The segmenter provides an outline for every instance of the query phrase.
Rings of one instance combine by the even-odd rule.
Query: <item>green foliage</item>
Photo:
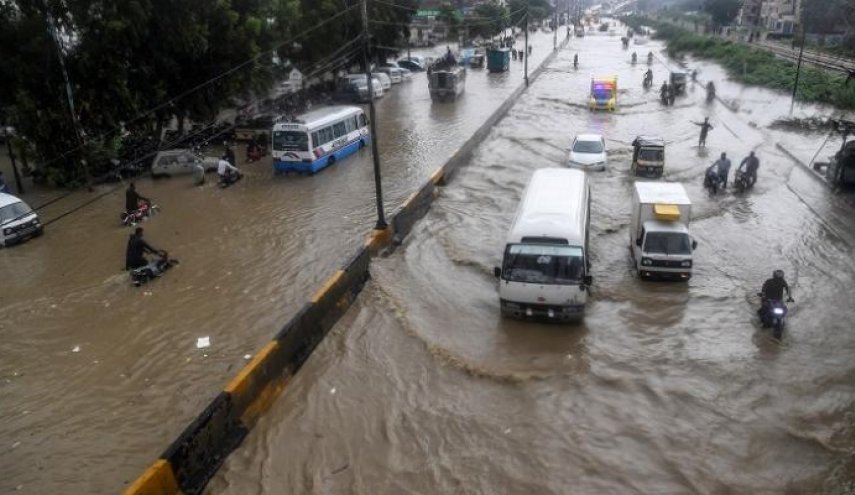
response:
[[[477,5],[474,10],[475,18],[472,22],[472,27],[470,27],[470,35],[475,36],[479,35],[484,38],[490,38],[500,33],[509,23],[507,10],[502,6],[494,2],[490,2]]]
[[[656,28],[656,37],[667,42],[669,55],[676,56],[685,53],[690,53],[695,56],[713,60],[723,66],[734,80],[746,84],[766,87],[791,93],[795,79],[796,67],[794,63],[776,58],[769,52],[740,44],[692,33],[672,24],[635,17],[624,19],[628,25],[635,27],[646,25]],[[801,69],[797,97],[801,101],[824,103],[843,109],[855,109],[855,84],[845,84],[845,76],[803,65]]]
[[[705,0],[703,6],[703,10],[711,16],[713,23],[717,26],[727,25],[735,19],[742,5],[742,0]]]

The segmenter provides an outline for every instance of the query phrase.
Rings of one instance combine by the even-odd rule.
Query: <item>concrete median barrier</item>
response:
[[[366,242],[350,256],[340,269],[332,274],[300,309],[265,346],[254,355],[251,359],[157,460],[124,490],[125,495],[165,495],[201,493],[207,483],[229,455],[240,443],[286,387],[288,382],[305,362],[317,346],[349,308],[368,280],[370,259],[395,240],[400,243],[427,212],[435,197],[436,188],[446,183],[455,169],[464,163],[497,122],[503,118],[526,88],[523,83],[455,153],[445,164],[434,172],[428,181],[408,198],[395,213],[387,229],[373,231]],[[557,53],[553,51],[529,77],[530,81],[536,78]]]

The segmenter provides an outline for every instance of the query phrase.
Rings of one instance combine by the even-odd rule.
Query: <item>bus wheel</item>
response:
[[[359,149],[361,149],[365,147],[365,141],[361,139],[360,138],[359,145]]]
[[[332,165],[335,163],[336,159],[334,155],[333,155],[329,157],[328,161],[328,165]]]

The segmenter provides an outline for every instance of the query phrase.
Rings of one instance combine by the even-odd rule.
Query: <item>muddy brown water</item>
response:
[[[274,176],[269,161],[245,165],[246,179],[223,191],[212,182],[196,189],[187,178],[137,181],[138,190],[159,204],[162,212],[144,225],[148,241],[182,261],[180,265],[155,282],[135,290],[123,268],[125,243],[130,230],[118,226],[118,214],[124,203],[123,188],[49,226],[44,236],[12,249],[0,249],[0,395],[0,493],[115,493],[144,470],[178,435],[245,363],[245,357],[263,346],[336,268],[363,243],[375,220],[372,160],[367,149],[312,177]],[[454,105],[431,104],[424,74],[416,74],[412,81],[396,86],[378,104],[378,128],[388,214],[429,177],[522,82],[522,65],[517,61],[509,74],[488,74],[483,70],[470,70],[464,97]],[[92,193],[76,193],[39,211],[47,221],[90,200]],[[532,61],[540,63],[551,50],[552,36],[535,35]],[[27,197],[35,207],[53,196],[42,192]],[[197,337],[210,336],[210,348],[196,349]],[[109,193],[105,186],[92,194]]]
[[[210,494],[343,493],[707,493],[712,494],[855,493],[855,338],[853,318],[855,220],[851,207],[774,147],[779,142],[804,150],[817,147],[822,137],[767,130],[755,120],[759,114],[769,123],[790,110],[787,96],[759,90],[760,101],[734,112],[720,104],[705,105],[700,86],[666,110],[658,105],[655,93],[640,90],[645,65],[630,66],[630,51],[621,51],[619,38],[589,36],[564,51],[495,129],[398,250],[372,263],[372,279],[354,306],[310,358],[295,380],[208,486]],[[523,189],[533,169],[562,164],[571,135],[588,131],[604,133],[611,151],[608,170],[592,175],[593,298],[583,325],[546,325],[501,319],[492,267],[500,263],[504,239]],[[686,284],[644,283],[633,274],[628,251],[629,205],[633,180],[628,174],[630,141],[642,132],[667,138],[666,180],[683,182],[694,204],[692,231],[698,242],[693,279]],[[723,150],[737,160],[755,148],[762,162],[757,186],[745,195],[727,191],[711,199],[700,187],[704,168]],[[783,342],[775,342],[755,319],[757,289],[776,267],[786,271],[795,296]],[[621,85],[620,109],[614,114],[590,114],[583,104],[591,73],[618,74]],[[687,123],[710,116],[714,126],[705,151],[696,148],[697,128]],[[572,69],[572,53],[580,50],[581,69]],[[723,93],[740,87],[725,83]]]

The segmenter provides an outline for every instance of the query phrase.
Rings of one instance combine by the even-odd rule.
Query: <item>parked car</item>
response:
[[[406,58],[399,59],[397,63],[399,67],[407,69],[414,72],[417,72],[426,70],[425,60],[421,57],[410,57]]]
[[[579,134],[574,138],[569,155],[569,166],[589,170],[604,170],[606,165],[607,157],[606,145],[603,136],[599,134]]]
[[[397,84],[401,83],[404,79],[403,73],[403,69],[396,66],[384,65],[378,68],[377,72],[385,74],[390,78],[392,84]]]
[[[151,170],[152,177],[156,178],[161,177],[168,177],[176,175],[186,175],[193,174],[196,170],[198,164],[204,168],[205,172],[216,171],[219,159],[216,157],[204,157],[195,153],[191,150],[187,149],[176,149],[158,152],[153,162]]]
[[[368,102],[368,89],[367,80],[364,74],[349,74],[339,81],[337,92],[337,99],[345,101],[356,102]],[[372,83],[374,99],[381,98],[384,94],[382,84],[378,78],[372,76]]]
[[[10,246],[24,241],[30,238],[38,236],[43,233],[43,227],[40,222],[38,215],[22,200],[10,194],[0,193],[0,245],[5,246]]]

